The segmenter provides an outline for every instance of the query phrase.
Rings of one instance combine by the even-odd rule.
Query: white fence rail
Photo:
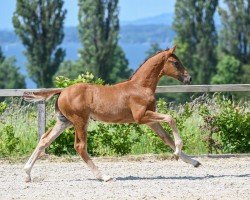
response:
[[[162,86],[158,86],[156,90],[156,93],[172,93],[185,92],[183,93],[200,92],[204,93],[213,92],[250,92],[250,84],[222,84],[218,85],[180,85]],[[38,135],[40,139],[41,135],[45,132],[46,122],[46,109],[45,102],[41,101],[37,103],[38,111],[37,120],[38,118]],[[52,90],[50,89],[0,89],[0,97],[22,97],[24,93],[25,92],[32,92],[44,90]],[[53,88],[51,89],[55,89],[57,88]]]
[[[250,91],[250,84],[222,84],[218,85],[182,85],[164,86],[158,86],[156,92],[157,93],[171,93],[184,92],[186,93],[191,92],[201,92],[205,93],[210,92],[241,92],[246,91],[244,92]]]

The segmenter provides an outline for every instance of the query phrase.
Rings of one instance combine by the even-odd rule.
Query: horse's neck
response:
[[[159,53],[146,61],[138,70],[133,76],[131,79],[131,80],[144,87],[146,87],[151,89],[155,92],[156,88],[158,82],[160,78],[160,73],[163,67],[164,61],[164,55],[163,53]]]

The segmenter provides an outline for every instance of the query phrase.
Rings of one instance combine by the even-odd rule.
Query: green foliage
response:
[[[250,64],[246,65],[242,65],[244,66],[242,67],[244,72],[242,79],[242,83],[246,83],[247,84],[248,83],[249,85],[250,81]]]
[[[159,101],[157,101],[157,108],[158,112],[170,115],[176,120],[176,124],[182,136],[184,141],[184,145],[183,149],[186,150],[184,149],[190,148],[190,143],[188,142],[187,141],[190,136],[186,134],[184,130],[186,125],[185,122],[190,118],[193,113],[193,111],[191,108],[189,103],[185,103],[184,105],[179,105],[179,107],[172,107],[174,106],[170,103],[165,102],[164,99],[159,99]],[[172,135],[172,131],[168,124],[166,123],[162,123],[162,125],[166,131]]]
[[[84,48],[80,52],[81,56],[81,60],[84,70],[91,72],[98,77],[102,78],[105,82],[110,83],[115,82],[121,79],[128,78],[123,76],[129,75],[127,67],[127,61],[124,54],[121,49],[118,45],[119,23],[118,14],[118,0],[109,0],[105,1],[99,0],[79,0],[79,36]],[[114,76],[117,75],[118,77]]]
[[[212,84],[228,84],[241,83],[242,79],[242,76],[243,72],[241,62],[232,56],[224,56],[219,62],[216,67],[217,69],[217,73],[212,79]]]
[[[208,148],[208,153],[212,154],[214,151],[214,149],[217,154],[221,148],[220,142],[215,139],[216,133],[218,129],[216,122],[216,115],[212,112],[207,104],[201,104],[199,108],[199,113],[203,119],[204,123],[200,128],[206,133],[203,138],[202,138],[205,143],[207,150]]]
[[[250,19],[249,15],[250,11],[250,0],[232,0],[228,1],[224,0],[223,8],[219,6],[219,13],[221,17],[222,27],[219,37],[220,45],[220,50],[224,53],[228,55],[232,55],[239,60],[244,64],[250,64]]]
[[[8,106],[6,102],[0,102],[0,115],[6,110]]]
[[[65,154],[69,154],[73,155],[77,153],[76,152],[74,148],[74,129],[72,128],[68,128],[70,129],[67,129],[51,144],[48,149],[48,153],[52,153],[52,154],[60,156],[61,155]],[[47,126],[47,130],[48,128],[49,127],[53,127],[55,124],[55,120],[51,120]]]
[[[2,51],[1,46],[0,48],[0,65],[5,59],[5,58]]]
[[[10,155],[15,154],[15,151],[19,151],[18,150],[17,146],[18,148],[19,138],[17,137],[15,137],[14,129],[13,126],[9,125],[6,125],[0,132],[1,132],[0,137],[0,156],[5,156],[3,157]]]
[[[12,57],[13,58],[8,58],[3,60],[0,64],[0,88],[3,89],[25,88],[26,86],[25,82],[25,78],[24,76],[20,74],[19,69],[15,64],[16,60]]]
[[[65,51],[61,48],[56,47],[61,44],[64,36],[63,29],[63,21],[66,14],[66,10],[63,10],[63,0],[41,0],[37,1],[23,0],[18,0],[16,4],[16,9],[14,13],[13,19],[13,23],[16,33],[20,38],[23,44],[26,48],[25,54],[27,58],[28,62],[27,68],[28,68],[29,75],[33,81],[37,84],[38,87],[52,87],[52,77],[56,72],[65,55]]]
[[[56,77],[54,82],[55,86],[60,88],[64,88],[77,83],[89,83],[100,84],[100,85],[104,84],[104,81],[102,79],[98,78],[96,79],[93,74],[87,72],[84,74],[80,75],[79,74],[77,78],[73,79],[68,78],[63,76]]]
[[[137,125],[131,125],[117,124],[111,125],[103,124],[99,123],[93,130],[88,132],[89,136],[88,145],[89,154],[97,156],[110,155],[125,155],[130,153],[131,151],[132,145],[139,140],[139,136],[137,133],[136,137],[131,137],[132,133],[139,127],[134,127]]]
[[[175,19],[173,25],[173,27],[177,34],[175,41],[179,48],[177,48],[177,54],[187,68],[191,70],[191,74],[195,83],[209,83],[212,75],[215,71],[216,61],[216,56],[215,51],[217,44],[217,35],[215,27],[213,18],[216,8],[218,4],[218,0],[177,0],[175,6]]]
[[[146,51],[146,56],[149,57],[154,55],[158,52],[162,50],[159,45],[158,43],[152,43],[151,42],[150,49]]]
[[[232,153],[249,153],[250,151],[250,116],[249,105],[238,105],[233,102],[234,101],[228,100],[224,100],[219,102],[220,106],[220,113],[216,116],[216,120],[215,122],[218,128],[218,132],[220,135],[221,143],[222,141],[223,152]]]
[[[23,156],[31,153],[34,149],[37,143],[37,124],[35,123],[37,119],[36,116],[36,106],[23,105],[19,99],[13,98],[11,99],[6,99],[8,106],[5,102],[0,103],[0,157],[5,156]]]
[[[128,67],[128,61],[126,58],[125,54],[120,46],[117,46],[115,50],[114,54],[110,59],[113,66],[111,71],[109,72],[108,77],[109,80],[106,80],[110,83],[114,83],[119,82],[126,80],[129,76],[130,77],[133,71],[133,70]]]
[[[91,155],[95,156],[118,155],[125,155],[130,153],[134,143],[139,141],[139,136],[137,132],[135,135],[135,130],[140,132],[138,125],[130,125],[118,124],[112,125],[97,123],[92,126],[88,132],[88,139],[87,143],[88,147],[88,151]],[[75,155],[76,153],[74,146],[74,136],[75,132],[74,128],[69,128],[64,131],[48,148],[48,153],[52,153],[59,156],[64,154],[68,154]],[[49,125],[49,127],[54,125],[56,121],[52,120]]]

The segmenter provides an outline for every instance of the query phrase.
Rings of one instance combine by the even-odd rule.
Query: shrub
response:
[[[250,115],[249,108],[247,104],[243,105],[236,105],[233,101],[224,99],[224,100],[218,102],[220,106],[220,111],[218,115],[216,117],[215,122],[218,128],[218,133],[219,133],[223,148],[223,152],[228,153],[249,153],[250,151]]]
[[[16,156],[30,154],[34,149],[37,143],[37,130],[36,107],[30,104],[23,104],[19,98],[6,99],[8,105],[4,102],[4,111],[0,115],[0,147],[2,152],[0,156]],[[15,146],[15,148],[11,147]],[[19,142],[13,142],[18,141]]]
[[[241,62],[234,57],[232,56],[226,55],[219,61],[216,67],[217,71],[217,74],[214,75],[211,80],[212,84],[226,84],[231,83],[229,84],[241,83],[242,81],[242,74],[244,74],[243,71]]]
[[[207,150],[208,153],[212,154],[215,149],[216,154],[217,153],[218,153],[221,148],[221,145],[219,141],[217,140],[216,139],[218,127],[216,123],[216,119],[217,113],[213,112],[214,111],[210,108],[212,107],[216,107],[217,105],[218,104],[209,105],[209,103],[208,102],[201,104],[199,107],[199,113],[203,120],[204,124],[199,128],[203,131],[204,131],[204,135],[202,139],[205,143]]]
[[[0,115],[6,110],[8,106],[7,107],[7,103],[3,102],[0,102]]]
[[[131,151],[132,145],[139,140],[139,136],[140,134],[133,135],[132,133],[136,131],[136,129],[138,129],[137,125],[113,124],[115,125],[104,124],[98,123],[98,125],[92,130],[88,132],[89,137],[88,144],[89,153],[92,155],[98,156],[103,155],[125,155],[130,153]]]
[[[74,147],[74,128],[68,128],[53,142],[52,143],[49,147],[47,151],[48,153],[52,153],[52,154],[60,156],[64,154],[69,154],[73,155],[76,154]],[[47,129],[48,129],[54,126],[56,121],[54,120],[50,120],[48,126],[47,124]]]
[[[13,126],[9,125],[7,125],[1,130],[0,141],[0,155],[2,156],[6,156],[16,154],[16,152],[18,152],[19,137],[15,137],[14,129]]]
[[[66,77],[62,76],[59,76],[55,78],[54,82],[55,86],[60,88],[64,88],[77,83],[92,83],[101,85],[105,83],[104,82],[103,80],[99,78],[95,78],[93,74],[87,72],[87,73],[79,75],[78,77],[74,79],[70,79]]]
[[[189,151],[194,148],[193,141],[192,139],[194,135],[199,135],[199,131],[196,129],[192,129],[197,131],[196,132],[192,132],[188,131],[188,128],[193,127],[191,123],[190,122],[190,118],[191,118],[196,115],[195,114],[195,110],[192,108],[192,104],[187,102],[186,103],[182,105],[183,104],[176,105],[172,103],[168,103],[163,99],[159,99],[157,102],[157,108],[158,112],[170,115],[175,119],[177,128],[178,128],[180,134],[184,144],[183,149]],[[163,152],[170,151],[170,148],[167,148],[165,144],[159,141],[157,145]],[[168,132],[173,139],[172,129],[170,127],[167,123],[162,123],[163,128]]]

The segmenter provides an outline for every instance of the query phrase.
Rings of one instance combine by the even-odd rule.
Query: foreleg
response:
[[[163,140],[165,144],[169,146],[174,150],[175,150],[175,145],[173,140],[169,135],[163,128],[160,124],[161,123],[151,123],[147,125]],[[200,164],[201,163],[193,159],[189,156],[184,153],[183,154],[183,150],[180,155],[181,160],[182,160],[187,163],[191,164],[195,167],[198,167]]]

